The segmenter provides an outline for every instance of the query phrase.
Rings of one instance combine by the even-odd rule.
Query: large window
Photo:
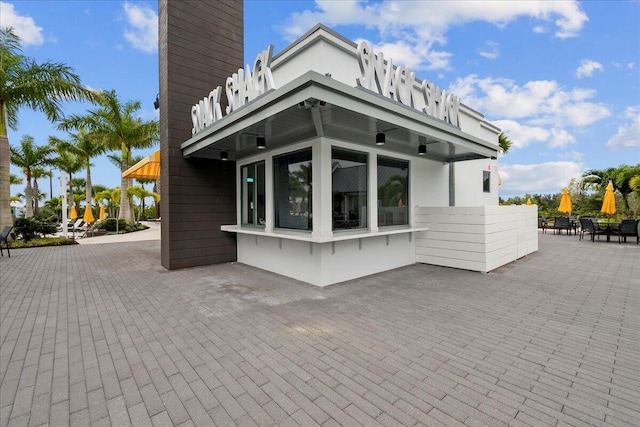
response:
[[[332,148],[332,205],[333,229],[351,229],[367,227],[367,155],[363,153],[334,148]]]
[[[409,168],[409,162],[379,156],[377,160],[378,196],[378,226],[408,225],[409,188],[408,186]]]
[[[264,227],[265,223],[265,162],[259,162],[248,165],[242,166],[241,171],[242,186],[241,189],[242,197],[241,205],[241,224],[245,226],[253,226]]]
[[[308,230],[312,230],[312,153],[311,149],[304,150],[280,156],[274,158],[275,227],[282,228]]]

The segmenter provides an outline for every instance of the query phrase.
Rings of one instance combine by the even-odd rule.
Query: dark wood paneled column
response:
[[[243,66],[243,0],[159,0],[159,59],[160,81],[161,201],[162,231],[161,262],[165,268],[172,269],[236,261],[236,235],[220,232],[220,225],[236,223],[235,186],[235,162],[223,162],[219,160],[184,159],[179,145],[191,137],[190,108],[217,86],[224,86],[226,78]]]

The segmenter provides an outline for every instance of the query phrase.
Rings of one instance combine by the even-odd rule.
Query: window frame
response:
[[[240,177],[241,181],[240,190],[240,203],[241,207],[240,212],[240,224],[242,227],[255,228],[265,228],[266,224],[266,163],[264,159],[256,162],[245,164],[240,166]],[[246,190],[244,173],[245,169],[249,170],[249,168],[253,168],[254,180],[254,185],[252,201],[250,201],[254,204],[252,222],[244,222],[245,216],[245,199],[247,188]],[[259,216],[260,212],[258,203],[259,197],[259,188],[261,184],[262,186],[264,194],[263,207],[264,216],[262,224],[260,222]],[[258,172],[261,165],[262,167],[262,176],[260,177]]]
[[[330,164],[332,177],[331,196],[331,210],[332,214],[331,223],[333,232],[352,231],[368,230],[369,218],[368,208],[369,204],[369,183],[371,178],[369,175],[370,155],[367,151],[362,151],[331,145],[331,160]],[[349,160],[348,157],[350,155],[354,157],[364,157],[364,169],[365,173],[364,182],[364,204],[359,202],[357,214],[358,218],[357,223],[349,217],[338,220],[333,216],[334,208],[334,204],[333,167],[336,156],[336,152],[345,154],[345,158],[341,160],[346,162],[350,161],[355,163],[358,162],[362,164],[362,160]],[[337,223],[345,226],[336,228]],[[359,210],[364,205],[364,211]],[[358,224],[354,226],[349,225],[353,223]],[[363,197],[359,194],[358,198]],[[340,160],[338,155],[338,161]]]
[[[378,210],[378,228],[399,227],[405,227],[410,225],[410,174],[411,164],[410,160],[377,154],[376,171],[376,176],[377,180],[376,185],[376,206]],[[398,164],[406,165],[406,185],[404,189],[405,193],[405,200],[403,201],[404,213],[404,222],[395,224],[393,218],[394,216],[392,212],[392,217],[391,224],[386,224],[386,218],[383,220],[380,216],[381,209],[389,208],[393,208],[393,206],[381,206],[380,189],[385,183],[380,182],[379,177],[379,168],[384,165],[385,161]]]
[[[291,230],[303,232],[313,232],[313,149],[310,147],[300,149],[272,156],[273,190],[273,214],[274,216],[273,225],[275,229]],[[308,154],[308,163],[311,167],[308,178],[308,187],[306,218],[307,225],[304,227],[286,226],[281,223],[281,216],[279,211],[280,207],[279,202],[280,191],[278,187],[280,177],[277,169],[281,166],[278,161],[282,158],[294,156]],[[287,163],[288,166],[293,163]]]
[[[491,171],[483,170],[483,183],[482,181],[483,189],[483,193],[491,193]]]

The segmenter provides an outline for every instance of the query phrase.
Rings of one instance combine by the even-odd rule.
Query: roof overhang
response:
[[[417,156],[419,143],[427,144],[427,154],[423,157],[438,161],[448,162],[497,157],[498,146],[463,132],[458,128],[421,112],[362,88],[349,86],[313,71],[309,71],[280,88],[268,92],[239,109],[217,121],[185,142],[181,146],[184,157],[194,157],[218,159],[222,150],[227,151],[231,160],[240,159],[257,153],[256,136],[264,136],[269,150],[316,137],[326,137],[368,146],[375,145],[375,135],[380,132],[386,133],[386,141],[383,150]]]

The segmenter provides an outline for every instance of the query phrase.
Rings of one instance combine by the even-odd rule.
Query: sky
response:
[[[410,68],[420,80],[427,79],[458,95],[463,103],[485,115],[486,119],[507,133],[514,144],[509,152],[499,158],[500,196],[504,198],[516,195],[557,193],[585,171],[640,163],[640,1],[354,1],[287,1],[245,0],[245,64],[272,43],[276,54],[319,22],[352,40],[367,40],[374,50]],[[22,40],[23,54],[39,61],[63,62],[75,69],[85,85],[93,89],[115,89],[122,101],[137,100],[143,103],[138,115],[146,121],[159,117],[152,104],[158,93],[157,1],[61,1],[4,1],[0,1],[0,27],[12,26]],[[9,142],[16,146],[24,135],[33,136],[37,144],[46,144],[50,135],[68,138],[41,114],[24,109],[19,112],[19,129],[9,131]],[[92,169],[92,182],[115,188],[120,183],[119,169],[104,158],[97,158]],[[65,114],[84,114],[92,105],[80,103],[65,103]],[[53,194],[59,196],[58,172],[54,171]],[[42,180],[39,187],[48,194],[49,183]],[[23,186],[13,186],[12,195],[23,191]],[[135,153],[146,156],[153,149]],[[13,165],[12,173],[21,174]]]

